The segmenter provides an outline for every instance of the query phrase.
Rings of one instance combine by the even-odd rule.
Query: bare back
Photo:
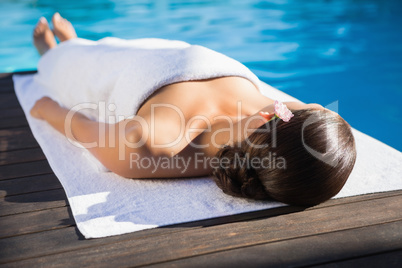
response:
[[[143,130],[154,137],[147,139],[148,147],[153,149],[155,154],[176,154],[182,150],[196,137],[201,133],[210,127],[217,124],[227,124],[227,117],[234,123],[257,112],[264,107],[271,104],[272,100],[262,95],[255,86],[255,85],[245,78],[237,77],[224,77],[205,80],[182,82],[169,85],[161,88],[146,101],[138,111],[137,115],[143,118],[152,129]],[[218,148],[210,148],[209,154],[214,154]]]

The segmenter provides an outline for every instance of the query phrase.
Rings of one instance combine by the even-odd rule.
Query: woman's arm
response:
[[[155,153],[144,140],[146,141],[149,136],[148,128],[139,124],[140,120],[125,120],[121,121],[116,124],[107,124],[93,121],[78,112],[73,112],[61,106],[50,98],[44,97],[36,102],[30,113],[33,117],[47,121],[51,126],[71,140],[78,142],[91,152],[105,167],[117,174],[129,178],[152,178],[185,177],[203,176],[211,173],[212,169],[209,162],[216,152],[217,148],[211,142],[211,136],[217,130],[226,126],[224,121],[213,126],[211,132],[206,132],[196,138],[191,145],[188,146],[176,155],[170,155],[161,152]],[[221,135],[217,135],[217,143],[226,143],[222,139]]]
[[[124,120],[115,124],[109,124],[93,121],[82,114],[77,112],[73,112],[60,106],[59,104],[48,97],[44,97],[38,100],[30,112],[33,117],[47,121],[53,127],[68,138],[77,142],[87,149],[108,169],[122,176],[130,178],[145,178],[150,177],[149,171],[145,169],[138,170],[131,163],[133,154],[137,157],[152,157],[151,153],[146,144],[142,143],[143,135],[147,135],[136,120]]]

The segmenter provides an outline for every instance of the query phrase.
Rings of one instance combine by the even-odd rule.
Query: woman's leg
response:
[[[49,25],[47,21],[44,17],[41,17],[38,22],[34,30],[33,34],[34,44],[40,55],[42,55],[50,49],[56,46],[57,45],[53,32],[50,30]]]
[[[60,16],[60,14],[56,12],[52,17],[53,31],[56,36],[60,41],[61,42],[77,37],[75,30],[71,23],[67,20]]]

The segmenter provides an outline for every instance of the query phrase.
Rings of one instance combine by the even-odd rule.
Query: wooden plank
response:
[[[2,130],[0,130],[0,152],[14,150],[31,148],[38,147],[38,144],[35,139],[29,127],[20,127],[22,128],[17,128]]]
[[[0,74],[0,94],[14,93],[14,86],[12,78],[12,74],[4,75],[5,74]]]
[[[57,189],[61,189],[62,185],[54,174],[48,174],[44,175],[41,175],[25,177],[15,179],[0,181],[0,197],[4,197],[8,196],[25,194],[30,193]]]
[[[9,77],[5,78],[1,78],[0,81],[0,94],[6,93],[10,93],[14,92],[14,88],[13,81],[10,75]]]
[[[20,257],[37,259],[31,260],[32,264],[41,265],[53,263],[72,266],[83,265],[104,265],[123,266],[129,264],[133,266],[147,265],[228,250],[292,239],[326,233],[340,231],[401,220],[402,216],[394,211],[402,211],[402,195],[390,197],[329,207],[294,213],[264,219],[226,224],[206,228],[186,229],[175,235],[161,233],[157,236],[148,236],[141,239],[132,239],[95,247],[90,247],[85,243],[74,243],[69,236],[73,232],[68,228],[58,230],[59,234],[55,236],[54,231],[42,232],[39,236],[35,234],[0,239],[0,248],[5,248],[0,259],[5,262],[17,261]],[[169,232],[177,227],[166,227],[157,229]],[[57,244],[51,241],[57,239]],[[53,256],[46,255],[58,254]]]
[[[3,93],[15,92],[14,91],[14,86],[12,78],[13,73],[0,73],[0,94]],[[31,74],[36,73],[36,69],[35,71],[29,71],[17,72],[14,74]]]
[[[5,216],[29,212],[38,211],[46,209],[57,208],[66,206],[68,203],[67,198],[63,189],[56,189],[52,190],[39,192],[27,194],[11,196],[0,199],[0,216]]]
[[[100,239],[89,239],[87,240],[81,235],[76,227],[67,227],[53,230],[25,235],[11,237],[0,239],[0,264],[7,263],[7,267],[11,265],[10,262],[37,256],[44,256],[44,252],[51,253],[56,253],[61,249],[65,251],[77,249],[78,248],[84,251],[89,247],[95,247],[108,244],[113,244],[128,240],[135,240],[140,241],[145,237],[156,237],[160,235],[173,235],[179,233],[186,228],[162,229],[158,228],[140,231],[124,235],[108,237]],[[42,250],[39,248],[42,244],[46,247]]]
[[[327,233],[264,244],[208,254],[199,256],[160,263],[148,266],[153,268],[162,267],[213,267],[217,264],[222,267],[311,267],[315,265],[322,265],[326,263],[336,263],[336,265],[343,263],[356,263],[356,261],[337,262],[340,260],[365,256],[362,258],[358,258],[360,265],[349,267],[367,267],[367,264],[371,264],[371,258],[366,256],[369,255],[402,248],[402,221],[396,222],[388,223],[335,232]],[[394,259],[397,254],[390,254]],[[391,264],[386,261],[380,267],[385,264]]]
[[[19,117],[24,116],[24,113],[22,109],[20,108],[12,108],[8,109],[0,110],[0,119],[2,120],[6,118]]]
[[[402,267],[402,250],[397,250],[395,251],[387,252],[374,255],[368,256],[337,262],[332,263],[318,266],[328,268],[331,267],[338,267],[336,268],[343,267]]]
[[[26,116],[17,116],[19,117],[14,117],[2,118],[0,121],[0,129],[7,129],[11,128],[24,127],[28,126],[28,123],[26,118],[24,117]]]
[[[198,221],[177,224],[168,226],[170,228],[193,228],[202,226],[203,227],[221,224],[231,223],[240,221],[251,220],[259,218],[264,218],[287,214],[297,212],[299,208],[295,207],[286,206],[286,207],[251,212],[233,215],[211,219],[202,220]],[[330,207],[336,205],[340,205],[351,202],[358,202],[364,200],[371,200],[377,198],[383,198],[387,196],[386,194],[392,196],[393,192],[386,193],[379,193],[370,195],[353,197],[340,199],[336,200],[332,200],[321,205],[311,209],[316,209],[324,207]],[[42,222],[40,221],[35,225],[30,226],[32,232],[37,232],[44,231],[49,226],[44,218]],[[51,216],[52,220],[61,222],[65,220],[68,216],[66,210],[65,214],[56,214]],[[45,183],[42,187],[47,187]],[[398,194],[402,194],[401,190]],[[22,216],[26,214],[21,214]],[[26,199],[30,199],[29,197]],[[72,215],[71,218],[72,221]]]
[[[8,85],[12,84],[10,85],[13,86],[12,74],[0,74],[0,87],[10,86]]]
[[[6,109],[15,108],[21,107],[17,98],[15,94],[13,93],[4,93],[0,95],[0,110]]]
[[[0,98],[3,94],[7,94],[14,93],[14,87],[12,79],[11,81],[1,81],[0,84]]]
[[[37,175],[53,173],[47,161],[48,160],[42,160],[38,161],[14,164],[0,166],[0,181],[2,180],[18,178],[33,175]]]
[[[6,80],[11,78],[12,74],[13,73],[0,73],[0,82],[2,80]]]
[[[7,80],[11,78],[12,77],[12,73],[0,73],[0,81],[3,80]]]
[[[43,152],[40,147],[36,147],[38,148],[32,148],[23,150],[11,151],[1,152],[0,155],[0,166],[10,164],[16,164],[20,163],[36,161],[41,160],[45,160],[46,158]]]
[[[8,77],[13,73],[0,73],[0,79],[3,79]]]
[[[11,236],[28,234],[31,233],[63,228],[75,226],[75,223],[71,213],[70,207],[64,207],[51,209],[8,216],[4,216],[0,218],[0,238],[11,237]]]

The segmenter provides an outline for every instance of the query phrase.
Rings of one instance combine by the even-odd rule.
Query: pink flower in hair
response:
[[[281,118],[284,122],[288,122],[294,115],[292,113],[287,107],[286,105],[281,102],[280,102],[276,100],[274,104],[274,112],[277,117]]]

